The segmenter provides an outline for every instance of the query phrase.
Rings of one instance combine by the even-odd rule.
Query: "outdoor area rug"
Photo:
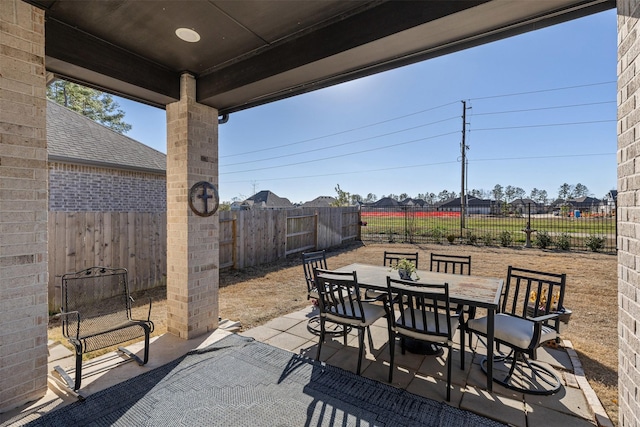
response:
[[[193,351],[180,359],[87,397],[85,401],[79,401],[36,418],[26,417],[20,421],[20,425],[39,426],[102,426],[106,425],[127,426],[267,426],[271,427],[328,426],[502,426],[502,424],[450,406],[444,403],[431,400],[277,348],[235,334],[229,336],[206,348]]]

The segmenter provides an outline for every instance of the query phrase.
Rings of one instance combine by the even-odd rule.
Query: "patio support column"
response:
[[[618,354],[619,426],[640,426],[640,54],[640,0],[617,0],[618,22],[618,62],[617,66],[618,80],[618,142],[617,147],[618,175],[617,217],[618,225],[618,298],[619,306],[618,321],[619,349]]]
[[[191,75],[185,72],[181,77],[181,99],[177,102],[167,105],[167,293],[167,326],[169,332],[182,338],[189,339],[213,330],[218,327],[219,219],[217,213],[211,216],[198,216],[190,208],[188,199],[191,187],[201,181],[207,181],[217,188],[218,180],[218,113],[216,109],[196,103],[196,79]]]
[[[44,12],[20,0],[0,0],[0,318],[0,413],[41,397],[47,391],[47,328],[48,316],[47,293],[47,237],[48,181],[46,127],[46,102]]]

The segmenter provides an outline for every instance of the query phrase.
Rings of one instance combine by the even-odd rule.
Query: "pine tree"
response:
[[[125,133],[131,129],[131,125],[123,121],[125,114],[120,108],[119,104],[113,99],[112,95],[93,89],[63,80],[56,80],[47,87],[47,97],[55,102],[81,114],[119,133]]]

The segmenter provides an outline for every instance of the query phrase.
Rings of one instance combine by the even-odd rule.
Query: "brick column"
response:
[[[640,15],[640,0],[618,0],[618,62],[617,66],[618,78],[618,199],[618,297],[619,304],[618,323],[619,345],[619,425],[625,427],[640,427],[640,161],[640,55],[640,26],[638,22]]]
[[[195,78],[186,73],[181,76],[181,100],[167,106],[167,305],[167,323],[169,332],[183,338],[188,339],[213,330],[218,326],[219,221],[218,214],[207,217],[198,216],[190,210],[188,196],[192,185],[200,181],[208,181],[218,187],[218,113],[216,109],[195,102]]]
[[[47,188],[46,103],[45,96],[46,88],[44,62],[44,12],[19,0],[0,0],[0,280],[0,413],[43,396],[47,388]]]

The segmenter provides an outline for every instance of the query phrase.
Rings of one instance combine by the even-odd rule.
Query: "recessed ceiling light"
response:
[[[178,28],[175,32],[177,36],[178,37],[184,41],[194,43],[199,41],[200,39],[200,35],[195,31],[191,29],[185,28]]]

